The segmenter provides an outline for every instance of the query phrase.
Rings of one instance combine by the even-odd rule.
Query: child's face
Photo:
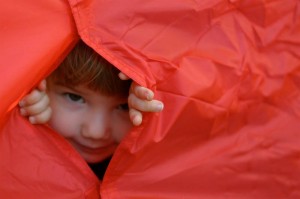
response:
[[[49,80],[48,85],[49,89],[48,93],[53,114],[49,123],[51,127],[68,140],[71,144],[88,163],[93,163],[100,162],[107,158],[113,154],[117,146],[124,136],[130,129],[132,125],[129,118],[127,103],[127,98],[108,97],[89,89],[85,86],[79,86],[71,88],[61,85],[53,80]]]

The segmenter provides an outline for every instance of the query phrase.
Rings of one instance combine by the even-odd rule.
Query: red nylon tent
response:
[[[174,1],[162,0],[158,1],[134,0],[125,3],[121,0],[104,1],[54,0],[35,1],[3,0],[1,6],[1,37],[0,93],[2,101],[0,108],[1,125],[0,140],[0,195],[7,198],[100,198],[153,198],[299,198],[299,182],[300,168],[299,163],[300,95],[300,2],[295,0],[284,1],[280,0],[201,0],[194,1],[178,0]],[[137,82],[154,90],[157,98],[165,102],[165,110],[159,114],[146,114],[143,125],[132,130],[119,146],[109,166],[103,182],[98,182],[85,163],[65,141],[45,126],[33,126],[20,116],[15,106],[19,99],[57,66],[79,37]]]

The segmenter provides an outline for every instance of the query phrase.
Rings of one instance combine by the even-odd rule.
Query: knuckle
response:
[[[42,93],[39,91],[35,89],[35,90],[32,91],[29,95],[27,99],[28,103],[31,104],[38,102],[42,97]]]
[[[48,105],[50,104],[50,100],[48,96],[48,95],[45,94],[43,97],[42,102],[43,100],[45,104]]]
[[[139,96],[143,96],[144,92],[145,88],[144,90],[144,87],[138,86],[136,88],[136,95]]]
[[[128,99],[128,103],[130,107],[135,107],[136,105],[137,99],[135,95],[133,94],[129,94]]]
[[[48,108],[44,111],[40,113],[37,117],[37,121],[40,123],[44,123],[48,122],[51,116],[52,111],[50,107]]]
[[[31,114],[38,114],[43,112],[47,110],[48,106],[48,104],[44,101],[40,101],[36,103],[29,107],[28,108],[28,112]]]

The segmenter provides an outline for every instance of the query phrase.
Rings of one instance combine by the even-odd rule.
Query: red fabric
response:
[[[99,198],[99,182],[85,163],[65,140],[44,126],[32,125],[25,119],[19,115],[18,108],[14,108],[21,97],[56,67],[78,39],[78,36],[68,3],[64,1],[45,0],[41,1],[30,0],[26,1],[19,0],[1,1],[0,12],[0,41],[1,45],[0,78],[0,97],[1,101],[0,110],[0,198],[9,199],[25,198],[30,199],[72,199],[76,198],[92,199]]]
[[[26,123],[16,112],[12,115],[7,110],[15,105],[20,97],[57,65],[52,63],[59,62],[77,38],[72,19],[73,16],[79,34],[85,42],[137,82],[154,90],[156,97],[165,103],[164,112],[157,114],[145,114],[143,126],[133,129],[121,143],[114,156],[100,188],[101,198],[252,198],[300,198],[300,169],[299,162],[300,142],[298,134],[300,127],[300,5],[299,1],[265,0],[200,0],[192,1],[178,0],[174,1],[164,0],[157,1],[137,0],[125,1],[121,0],[101,1],[69,0],[72,15],[67,5],[60,1],[47,1],[40,3],[41,9],[37,9],[38,5],[34,0],[27,2],[28,10],[22,4],[22,9],[29,12],[21,16],[8,12],[5,6],[0,8],[10,19],[21,18],[24,22],[16,24],[7,21],[7,34],[1,30],[1,39],[9,48],[1,48],[4,52],[13,53],[15,49],[22,56],[22,48],[28,49],[28,42],[39,50],[27,54],[21,59],[7,59],[1,56],[1,63],[5,63],[1,68],[1,96],[4,101],[1,111],[2,118],[15,121],[13,126],[8,126],[10,122],[3,123],[1,137],[1,159],[13,158],[16,165],[31,164],[31,156],[27,154],[25,162],[18,154],[27,153],[20,147],[10,156],[4,155],[10,147],[2,143],[9,143],[12,147],[15,140],[7,136],[18,131],[23,135],[17,143],[26,143],[31,152],[39,151],[40,155],[32,159],[41,165],[39,172],[28,171],[34,182],[23,176],[16,176],[12,187],[21,194],[29,194],[21,187],[29,183],[32,198],[38,193],[44,193],[43,185],[55,195],[73,193],[79,183],[82,190],[87,189],[86,182],[96,185],[83,163],[75,158],[74,162],[66,163],[63,155],[57,155],[55,150],[47,149],[57,142],[57,148],[69,146],[58,136],[48,137],[46,132],[39,133],[40,127],[28,125],[19,129],[19,123]],[[29,21],[23,16],[32,16],[30,10],[36,10],[41,14],[31,18],[31,26],[25,26],[31,31],[38,29],[46,35],[41,39],[35,34],[22,34],[22,40],[16,40],[13,34],[21,34],[21,27]],[[71,177],[68,168],[78,168],[78,172],[86,172],[81,181],[66,180],[66,189],[57,188],[62,181],[56,177],[62,175],[65,168],[67,177]],[[9,189],[3,185],[11,176],[7,174],[7,164],[1,163],[0,192],[9,193]],[[46,174],[47,165],[43,162],[56,166],[61,165],[59,172],[50,169],[53,182],[38,180],[40,176]],[[28,144],[37,135],[37,143],[44,143],[40,150],[36,143]],[[7,78],[9,73],[16,73],[16,78]],[[57,157],[59,161],[47,161],[49,157]],[[43,18],[52,20],[50,24],[44,22]],[[9,1],[4,4],[15,9]],[[33,129],[34,133],[27,133],[27,128]],[[72,150],[58,150],[64,154]],[[26,72],[18,74],[21,67]],[[81,198],[74,195],[68,198]],[[68,186],[72,187],[66,192]]]
[[[0,176],[1,180],[0,187],[0,193],[2,198],[25,198],[36,199],[40,198],[51,199],[71,199],[75,198],[82,199],[94,199],[99,198],[99,183],[96,177],[90,170],[88,166],[85,162],[66,140],[45,126],[37,125],[34,127],[25,119],[18,114],[18,109],[14,109],[9,115],[4,128],[1,128],[0,140],[0,155],[1,159],[0,166]]]
[[[16,0],[6,1],[1,1],[0,16],[1,38],[0,36],[1,48],[1,79],[0,96],[3,100],[0,107],[0,122],[7,111],[14,106],[20,97],[26,93],[47,74],[55,68],[62,57],[66,54],[68,50],[78,37],[73,22],[70,9],[66,1],[58,0],[53,1],[49,0],[39,2],[35,0],[24,1]]]

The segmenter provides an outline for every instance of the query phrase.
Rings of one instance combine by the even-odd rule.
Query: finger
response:
[[[38,88],[40,91],[46,91],[47,86],[46,85],[46,80],[45,79],[43,80],[39,83]]]
[[[148,112],[159,112],[163,110],[164,106],[162,102],[157,100],[145,101],[147,100],[142,100],[134,95],[135,94],[130,94],[128,98],[128,102],[129,108],[131,108],[135,109],[139,111]]]
[[[130,119],[132,122],[134,126],[139,126],[142,122],[142,114],[141,112],[134,109],[130,109],[129,112]]]
[[[41,113],[46,110],[49,106],[49,99],[47,95],[43,95],[43,96],[38,102],[28,106],[25,106],[21,107],[20,111],[23,116],[33,116]]]
[[[22,107],[29,106],[39,102],[46,94],[45,92],[42,92],[36,89],[34,89],[31,93],[26,96],[19,102],[19,106]]]
[[[121,80],[126,80],[131,79],[129,77],[122,72],[121,71],[118,75]]]
[[[52,114],[52,110],[49,106],[48,108],[39,114],[32,116],[29,117],[29,119],[30,123],[35,124],[43,124],[47,123],[50,119]]]
[[[135,94],[138,98],[148,100],[153,100],[154,96],[153,90],[152,92],[149,88],[148,90],[148,88],[137,85],[134,82],[131,87],[132,87],[131,92]]]

